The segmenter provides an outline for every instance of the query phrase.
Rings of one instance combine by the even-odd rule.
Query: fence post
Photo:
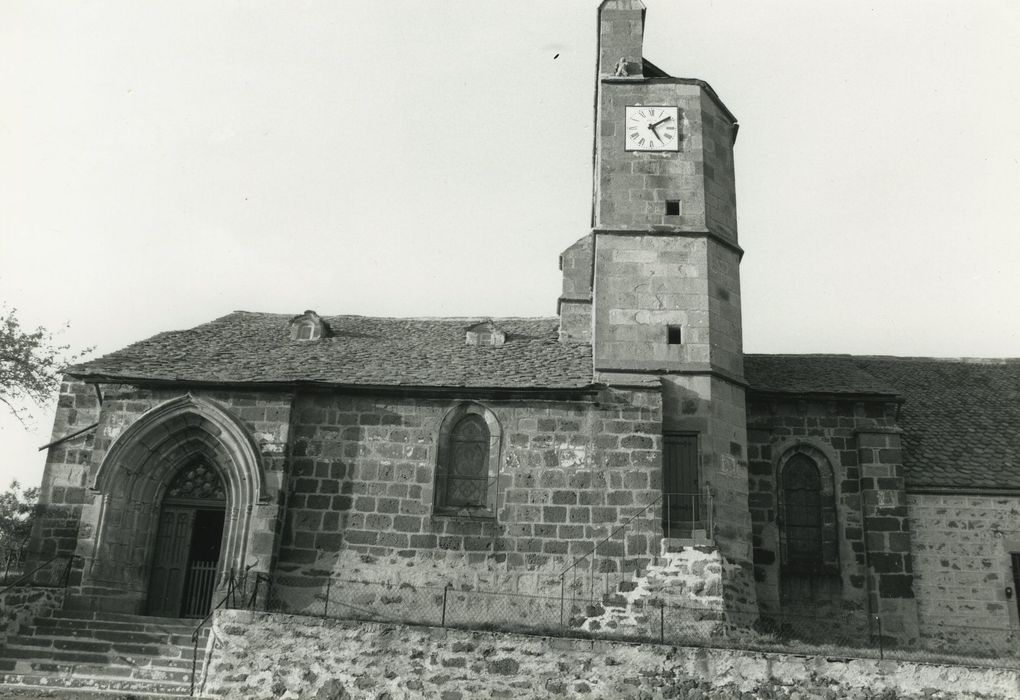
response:
[[[664,644],[664,602],[660,601],[660,644]]]
[[[875,615],[877,625],[878,633],[878,639],[880,656],[880,660],[884,659],[883,637],[881,619],[880,615]]]
[[[560,628],[562,629],[564,626],[564,608],[565,586],[564,576],[562,573],[560,577],[561,583],[560,590],[561,588],[560,603]]]
[[[441,619],[441,627],[445,628],[445,624],[447,604],[447,594],[452,584],[447,583],[443,590],[442,616]]]
[[[669,494],[664,495],[665,503],[665,510],[664,535],[665,538],[670,538],[672,535],[672,523],[670,515],[670,503],[671,499]]]
[[[327,576],[326,594],[325,596],[324,605],[323,618],[328,618],[328,608],[330,599],[331,591],[332,576]]]

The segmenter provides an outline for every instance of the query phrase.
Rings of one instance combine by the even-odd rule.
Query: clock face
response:
[[[625,151],[679,151],[680,135],[678,120],[679,109],[675,106],[627,106],[625,110]]]

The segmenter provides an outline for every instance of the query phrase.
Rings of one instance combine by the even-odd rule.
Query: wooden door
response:
[[[164,617],[179,617],[181,604],[187,572],[194,523],[196,512],[194,508],[164,504],[161,511],[151,570],[147,608],[147,614]]]
[[[665,537],[690,537],[695,529],[702,529],[701,514],[700,471],[700,459],[697,434],[664,434],[663,467],[663,505],[662,512]]]
[[[202,618],[210,611],[218,566],[225,515],[225,511],[221,509],[214,510],[202,509],[197,511],[194,523],[188,565],[188,572],[183,600],[181,617]]]

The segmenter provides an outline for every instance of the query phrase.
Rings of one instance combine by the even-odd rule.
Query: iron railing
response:
[[[732,610],[716,605],[669,601],[657,596],[623,602],[608,595],[594,601],[589,597],[555,596],[466,589],[452,584],[426,585],[374,581],[325,576],[314,579],[293,574],[260,575],[245,607],[271,612],[327,618],[560,637],[658,643],[679,646],[735,649],[844,658],[880,659],[1020,669],[1020,647],[1015,631],[1007,627],[944,625],[923,627],[916,639],[894,642],[883,632],[887,623],[881,616],[839,607],[813,614],[784,611]]]
[[[22,573],[12,581],[0,588],[0,595],[19,587],[52,588],[65,588],[68,584],[71,568],[78,555],[69,555],[59,554],[53,555],[43,561],[30,570],[24,571],[31,556],[35,554],[26,552],[22,556]]]

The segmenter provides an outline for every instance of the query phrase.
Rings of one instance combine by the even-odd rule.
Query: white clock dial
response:
[[[680,133],[678,119],[680,110],[675,106],[647,106],[638,105],[625,107],[625,151],[679,151]]]

